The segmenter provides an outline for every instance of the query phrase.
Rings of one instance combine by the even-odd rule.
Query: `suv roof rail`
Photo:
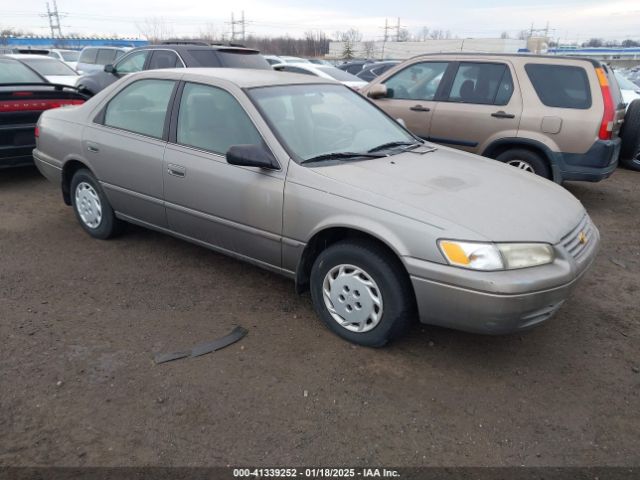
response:
[[[161,42],[161,45],[192,45],[209,46],[208,42],[193,40],[168,40],[170,41],[165,41]]]

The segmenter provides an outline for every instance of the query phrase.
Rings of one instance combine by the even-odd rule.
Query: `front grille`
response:
[[[561,244],[572,257],[577,260],[584,254],[589,244],[594,238],[594,227],[588,216],[586,214],[576,227],[567,235],[562,239]],[[586,242],[580,240],[583,234]]]

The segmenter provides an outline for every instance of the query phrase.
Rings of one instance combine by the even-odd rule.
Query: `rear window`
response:
[[[192,58],[197,62],[197,66],[204,67],[220,67],[220,62],[217,57],[216,53],[212,50],[202,49],[187,50]]]
[[[591,96],[589,83],[586,71],[582,67],[544,64],[526,64],[525,69],[541,102],[545,105],[551,107],[581,109],[587,109],[591,107]]]
[[[84,49],[81,53],[78,62],[80,63],[91,64],[95,64],[98,51],[98,50],[94,48],[89,48],[91,49]]]
[[[58,60],[46,58],[37,58],[32,58],[23,59],[23,62],[44,76],[73,76],[77,75],[76,72],[64,63]]]
[[[102,65],[112,64],[117,57],[117,51],[112,49],[100,49],[97,56],[95,64]]]
[[[235,51],[227,51],[219,50],[218,53],[220,60],[223,66],[231,68],[241,68],[264,69],[271,69],[270,64],[265,60],[263,56],[258,53],[242,51],[243,50]]]
[[[71,62],[79,61],[78,60],[79,56],[79,52],[75,51],[64,51],[66,52],[61,52],[62,57],[64,61]]]
[[[17,61],[6,59],[0,59],[0,84],[27,83],[44,83],[44,80],[34,72],[24,65]]]

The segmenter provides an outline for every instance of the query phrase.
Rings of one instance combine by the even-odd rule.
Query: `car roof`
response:
[[[428,53],[416,55],[407,59],[407,60],[411,60],[423,58],[449,56],[489,57],[502,58],[513,58],[525,60],[533,58],[538,59],[542,59],[547,61],[564,60],[570,60],[585,61],[590,63],[597,67],[601,66],[600,62],[594,59],[586,57],[551,55],[542,55],[527,53],[492,53],[470,52],[441,52],[437,53]]]
[[[175,78],[176,74],[182,76],[182,80],[208,83],[208,80],[220,79],[232,83],[241,88],[252,88],[256,87],[301,84],[323,84],[336,85],[335,81],[318,77],[288,72],[279,72],[274,70],[264,69],[212,68],[179,68],[174,69],[150,70],[134,74],[138,78],[152,77],[157,78],[167,74],[167,78]]]
[[[168,43],[149,45],[138,47],[132,50],[154,50],[152,49],[181,51],[188,50],[217,50],[229,52],[237,51],[246,52],[255,52],[256,54],[260,53],[258,50],[237,45],[217,44],[190,43],[187,42],[183,43]]]

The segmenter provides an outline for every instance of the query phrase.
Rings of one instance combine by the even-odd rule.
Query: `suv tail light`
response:
[[[64,106],[84,104],[84,100],[74,99],[26,99],[20,100],[0,101],[0,113],[13,112],[36,111],[42,111],[54,108],[58,108]]]
[[[604,106],[604,112],[598,136],[602,140],[611,140],[615,117],[615,107],[614,107],[608,79],[606,73],[602,67],[595,68],[603,98]]]

